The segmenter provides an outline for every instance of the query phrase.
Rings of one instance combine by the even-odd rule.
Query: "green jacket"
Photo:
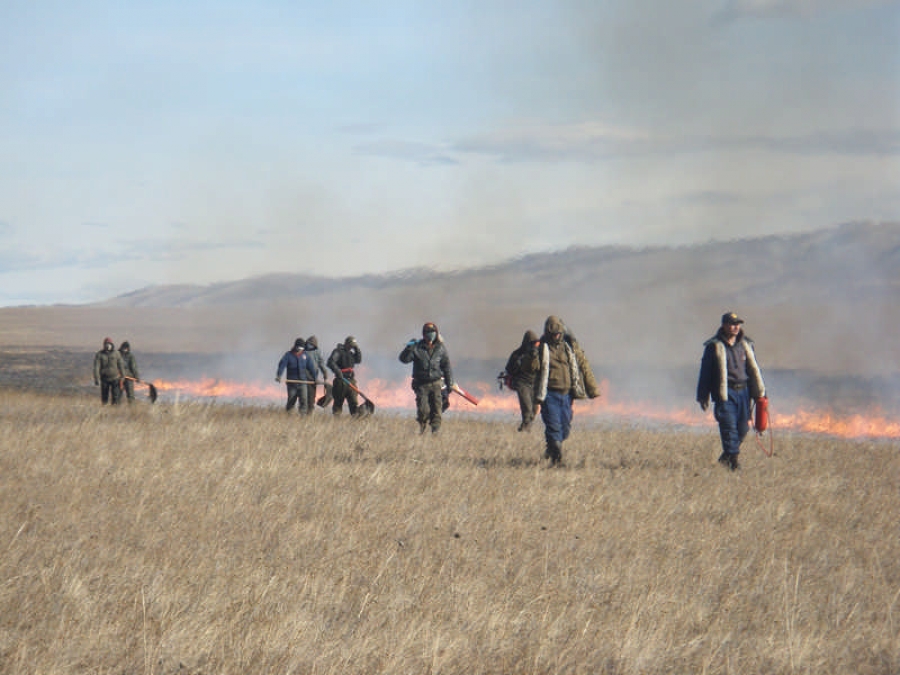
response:
[[[95,354],[93,371],[93,375],[95,383],[101,381],[113,381],[121,379],[124,375],[123,362],[120,353],[114,349],[109,351],[101,350]]]

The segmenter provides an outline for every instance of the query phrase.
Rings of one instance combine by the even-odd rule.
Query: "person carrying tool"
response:
[[[751,397],[755,400],[766,396],[764,383],[756,357],[754,344],[740,326],[745,322],[735,312],[727,312],[721,316],[721,324],[716,334],[705,342],[697,385],[696,399],[704,413],[708,410],[710,398],[714,405],[714,416],[718,423],[723,451],[717,461],[732,471],[740,469],[738,458],[741,444],[749,430]]]
[[[101,401],[104,405],[108,403],[115,405],[120,403],[121,397],[121,389],[120,384],[124,377],[122,355],[115,350],[113,340],[107,336],[103,342],[103,348],[94,355],[93,374],[94,384],[101,386]]]
[[[355,373],[355,366],[361,363],[362,357],[361,350],[354,336],[347,336],[344,342],[336,345],[327,362],[327,366],[334,374],[332,389],[333,402],[332,407],[332,413],[337,416],[342,413],[344,401],[346,400],[350,416],[359,416],[360,412],[358,403],[357,384]]]
[[[325,359],[318,347],[317,337],[312,335],[306,340],[305,351],[308,356],[313,362],[315,366],[317,377],[321,374],[321,380],[324,384],[325,393],[322,399],[321,408],[329,403],[331,399],[331,385],[327,382],[329,375]],[[317,385],[315,383],[308,385],[308,412],[312,413],[316,404],[316,389]]]
[[[520,408],[521,420],[518,431],[525,431],[529,430],[535,415],[534,386],[535,370],[535,360],[539,339],[534,331],[529,330],[524,333],[521,345],[510,354],[504,370],[509,388],[516,392]]]
[[[305,352],[306,341],[302,338],[297,338],[291,350],[284,354],[278,364],[275,381],[280,383],[282,374],[286,374],[286,385],[287,401],[285,411],[291,411],[297,404],[298,412],[302,415],[307,415],[309,410],[308,401],[309,383],[315,381],[316,372],[314,362]]]
[[[435,324],[427,321],[422,328],[422,339],[410,339],[400,353],[399,360],[406,364],[412,363],[412,388],[416,395],[417,417],[420,433],[424,433],[429,425],[433,434],[438,433],[441,427],[443,410],[442,379],[448,393],[455,386],[448,351]]]
[[[556,316],[551,315],[546,319],[542,336],[531,365],[535,373],[534,388],[535,401],[540,407],[541,418],[545,426],[545,458],[550,460],[551,466],[562,466],[562,444],[569,436],[573,414],[573,403],[574,399],[595,398],[601,394],[588,360],[574,336],[567,332],[564,322]]]
[[[130,343],[124,340],[119,347],[119,351],[122,361],[122,366],[123,378],[122,383],[125,393],[127,402],[130,404],[135,401],[134,388],[135,381],[139,381],[140,377],[138,368],[134,354],[130,351]]]

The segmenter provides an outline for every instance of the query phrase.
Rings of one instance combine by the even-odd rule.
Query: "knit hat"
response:
[[[104,345],[109,344],[114,344],[112,339],[109,337],[105,337],[103,341],[103,343]]]
[[[294,343],[293,350],[297,351],[305,348],[306,341],[301,337],[297,337]]]
[[[422,326],[422,331],[423,337],[427,331],[433,331],[438,332],[437,326],[432,322],[427,322]]]

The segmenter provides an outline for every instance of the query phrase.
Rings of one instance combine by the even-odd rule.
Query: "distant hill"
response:
[[[525,329],[540,330],[547,314],[559,314],[579,337],[593,362],[623,368],[679,368],[696,365],[703,340],[715,331],[722,311],[734,310],[746,318],[746,332],[756,339],[763,363],[784,369],[801,368],[818,372],[882,374],[900,371],[900,347],[894,336],[900,322],[900,223],[853,223],[791,236],[772,236],[681,247],[622,248],[615,247],[576,248],[556,253],[531,255],[488,267],[439,274],[420,269],[391,274],[332,279],[307,275],[277,274],[202,286],[182,285],[148,287],[92,305],[61,308],[8,308],[0,311],[0,344],[14,344],[25,338],[32,344],[94,344],[107,333],[125,336],[143,349],[164,352],[194,351],[246,353],[260,350],[270,355],[288,347],[295,337],[315,333],[326,350],[349,333],[358,337],[365,351],[394,360],[401,344],[418,333],[424,321],[436,321],[457,358],[496,361],[517,346]]]

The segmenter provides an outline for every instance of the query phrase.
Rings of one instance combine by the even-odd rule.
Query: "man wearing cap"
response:
[[[287,394],[286,411],[290,411],[297,405],[299,414],[304,415],[309,413],[308,398],[308,384],[315,381],[316,371],[314,362],[305,352],[306,340],[298,337],[295,341],[292,349],[284,354],[278,364],[275,381],[280,383],[282,374],[286,374],[286,390]]]
[[[698,381],[696,399],[704,412],[708,410],[710,397],[714,405],[714,415],[719,427],[723,451],[718,461],[732,471],[739,469],[738,457],[741,443],[749,431],[751,412],[751,401],[765,396],[765,386],[755,354],[754,343],[744,333],[742,327],[743,321],[735,312],[728,312],[722,315],[720,328],[714,336],[705,342]]]
[[[120,383],[123,378],[124,372],[123,362],[119,352],[115,350],[113,340],[107,336],[103,342],[103,348],[95,354],[93,369],[94,384],[101,386],[101,401],[103,405],[109,403],[115,405],[121,401],[121,392]]]
[[[347,402],[348,410],[351,416],[359,416],[363,413],[358,404],[358,397],[356,387],[357,383],[355,371],[355,366],[361,363],[362,357],[361,350],[355,337],[351,335],[346,337],[343,343],[337,344],[327,362],[327,366],[335,374],[332,386],[332,412],[336,417],[342,413],[343,403]]]
[[[410,339],[399,355],[399,360],[406,364],[412,363],[412,387],[415,393],[417,410],[417,418],[420,433],[424,433],[429,426],[433,434],[437,434],[441,426],[444,407],[443,386],[448,394],[454,383],[448,351],[436,325],[430,321],[422,326],[422,339]]]

